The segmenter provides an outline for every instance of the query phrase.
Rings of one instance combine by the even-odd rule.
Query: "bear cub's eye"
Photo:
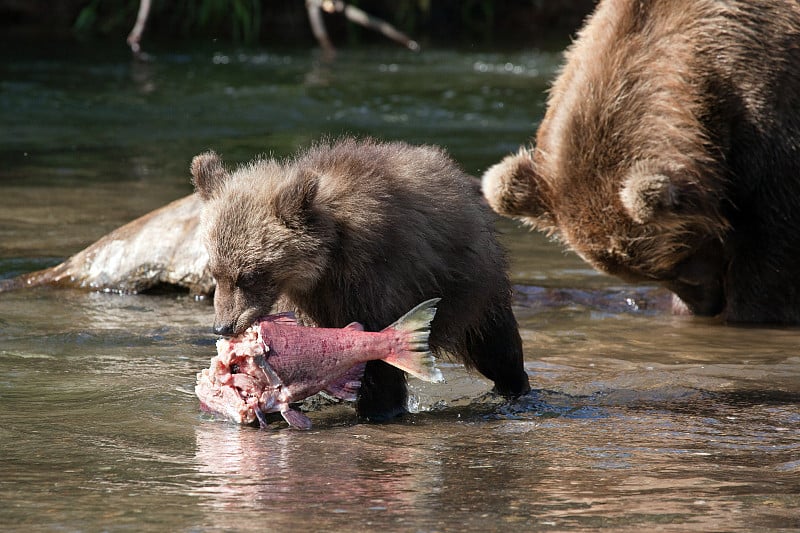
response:
[[[239,274],[236,283],[237,286],[246,288],[258,286],[261,276],[256,272],[246,271]]]

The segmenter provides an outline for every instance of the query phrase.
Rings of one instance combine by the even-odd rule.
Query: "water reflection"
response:
[[[524,512],[521,503],[529,500],[530,479],[536,474],[530,463],[519,461],[522,450],[506,448],[504,443],[490,438],[480,442],[480,450],[475,449],[470,425],[450,427],[412,426],[361,426],[309,434],[289,430],[268,436],[257,430],[230,429],[211,424],[197,428],[197,465],[205,480],[199,492],[209,499],[209,505],[237,511],[270,511],[272,526],[290,526],[298,520],[295,509],[302,508],[307,516],[314,516],[315,527],[333,527],[347,522],[353,526],[400,525],[406,523],[415,528],[431,528],[451,523],[447,516],[453,513],[462,518],[466,528],[484,527],[503,516],[505,522],[529,520],[514,512]],[[246,527],[251,516],[243,514],[243,523],[232,524],[233,528]]]
[[[132,59],[130,66],[130,74],[131,80],[140,94],[149,95],[157,90],[155,67],[150,59],[144,61],[137,59]]]
[[[353,427],[345,431],[304,433],[288,430],[273,433],[215,423],[204,423],[196,428],[196,466],[203,479],[195,491],[206,499],[211,508],[244,513],[239,521],[217,524],[231,529],[247,528],[252,517],[246,513],[268,510],[272,513],[271,526],[276,528],[280,524],[290,527],[303,518],[297,513],[301,508],[303,517],[314,516],[317,527],[323,527],[326,519],[348,514],[360,520],[371,514],[380,514],[383,520],[402,522],[437,485],[436,446],[417,446],[413,442],[387,443],[373,428]]]
[[[295,510],[299,507],[321,527],[364,526],[396,527],[405,523],[424,529],[456,524],[468,531],[490,530],[501,525],[529,528],[636,528],[669,524],[694,528],[725,529],[743,527],[742,516],[756,509],[764,525],[788,520],[800,483],[792,476],[794,462],[790,459],[799,449],[794,435],[787,435],[781,446],[772,435],[740,435],[734,409],[718,397],[713,408],[698,412],[699,405],[708,405],[709,397],[680,401],[676,410],[672,400],[648,403],[640,407],[605,408],[602,416],[545,416],[522,420],[491,421],[476,412],[464,410],[460,421],[429,415],[405,425],[329,428],[312,434],[293,431],[266,432],[210,422],[196,428],[196,466],[202,478],[196,490],[211,508],[235,513],[234,529],[245,528],[262,510],[269,513],[271,526],[291,527],[299,518]],[[738,497],[777,481],[792,495],[747,499]],[[783,403],[783,410],[771,411],[786,423],[792,409]],[[760,439],[770,440],[770,446],[755,444]]]

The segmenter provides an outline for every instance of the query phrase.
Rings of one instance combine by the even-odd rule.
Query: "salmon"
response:
[[[203,409],[222,415],[238,423],[250,424],[258,420],[261,427],[268,425],[264,413],[279,412],[290,426],[299,429],[311,429],[311,419],[289,405],[323,391],[339,399],[350,401],[356,400],[366,361],[381,360],[425,381],[440,382],[444,380],[427,343],[439,298],[425,301],[379,332],[366,332],[361,324],[354,322],[342,328],[320,328],[299,326],[292,313],[271,315],[259,320],[238,336],[217,340],[217,355],[211,359],[210,367],[198,373],[195,391]]]

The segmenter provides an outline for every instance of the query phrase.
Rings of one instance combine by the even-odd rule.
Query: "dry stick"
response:
[[[420,50],[420,45],[415,41],[410,38],[385,21],[376,17],[372,16],[360,9],[351,5],[345,4],[344,2],[337,0],[335,6],[337,11],[343,11],[347,19],[368,28],[381,33],[388,38],[394,40],[412,51],[416,52]]]
[[[140,0],[139,8],[135,24],[128,37],[127,42],[130,46],[133,53],[138,59],[144,56],[141,50],[140,41],[148,18],[151,5],[151,0]]]
[[[318,0],[306,0],[306,5],[308,16],[312,31],[315,37],[326,55],[333,56],[335,52],[335,48],[329,38],[327,32],[322,15],[322,2]]]
[[[351,21],[378,32],[413,51],[420,51],[419,44],[386,22],[340,0],[305,0],[309,19],[313,34],[323,49],[327,54],[333,54],[335,49],[327,34],[321,11],[343,13],[347,19]],[[140,0],[136,22],[127,39],[133,53],[138,58],[144,58],[145,54],[141,50],[140,41],[150,12],[151,0]]]
[[[373,16],[354,6],[347,4],[341,0],[305,0],[309,11],[309,16],[315,35],[323,48],[329,51],[333,51],[333,46],[329,41],[322,22],[320,9],[330,13],[336,12],[343,13],[348,20],[378,32],[415,52],[420,50],[419,44],[382,19]],[[314,19],[312,15],[312,5],[315,18],[319,18],[319,23],[322,27],[323,34],[326,42],[321,41],[316,32]]]

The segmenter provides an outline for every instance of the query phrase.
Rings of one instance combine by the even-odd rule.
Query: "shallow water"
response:
[[[412,383],[414,415],[388,425],[358,424],[349,406],[328,406],[311,412],[312,432],[289,430],[279,419],[267,430],[236,426],[201,413],[193,393],[194,377],[214,353],[210,306],[183,295],[117,295],[41,289],[0,295],[0,517],[4,530],[116,531],[317,530],[479,531],[494,530],[623,530],[705,531],[789,530],[800,528],[800,329],[732,328],[712,320],[670,316],[667,295],[651,287],[632,287],[598,274],[545,238],[503,220],[499,225],[512,258],[518,316],[534,393],[509,405],[489,394],[489,382],[445,362],[445,385]],[[233,163],[263,152],[284,156],[323,134],[354,133],[444,145],[468,171],[477,174],[528,138],[542,115],[542,94],[560,59],[557,52],[533,50],[506,52],[432,50],[416,55],[391,48],[342,50],[334,64],[324,64],[311,50],[232,50],[221,47],[179,45],[153,49],[156,62],[131,65],[123,46],[109,46],[0,46],[0,278],[56,263],[122,223],[189,192],[188,163],[192,155],[212,147]]]

